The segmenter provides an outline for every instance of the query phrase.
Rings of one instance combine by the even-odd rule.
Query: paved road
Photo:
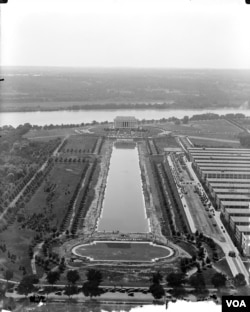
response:
[[[196,228],[191,214],[189,208],[189,207],[184,196],[181,197],[182,191],[181,193],[181,188],[177,186],[177,182],[174,173],[173,175],[179,195],[180,195],[180,199],[181,199],[184,210],[189,223],[190,228],[193,234],[194,233],[196,232]],[[171,169],[174,170],[175,170],[175,168],[170,156],[167,156],[167,160],[169,164]]]

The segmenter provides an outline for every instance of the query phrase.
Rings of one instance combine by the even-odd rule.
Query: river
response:
[[[98,225],[98,231],[119,231],[123,233],[134,232],[142,232],[144,233],[149,231],[148,220],[146,214],[144,198],[142,187],[141,174],[138,151],[136,144],[134,143],[122,147],[115,144],[112,151],[106,189],[102,207],[102,211]]]
[[[229,113],[242,113],[250,117],[250,109],[227,109],[203,109],[205,110],[197,109],[175,109],[155,110],[151,109],[145,110],[130,110],[126,109],[112,110],[91,110],[67,111],[69,110],[56,111],[18,112],[4,112],[0,113],[0,125],[11,125],[15,127],[21,124],[28,123],[41,126],[53,124],[73,124],[90,123],[93,121],[102,122],[107,121],[111,122],[117,116],[133,116],[140,120],[145,119],[157,119],[173,117],[182,118],[186,115],[190,117],[196,114],[200,114],[212,112],[221,115]]]

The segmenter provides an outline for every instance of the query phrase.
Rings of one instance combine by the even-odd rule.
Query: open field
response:
[[[171,249],[159,246],[151,245],[148,243],[138,243],[122,242],[118,243],[108,242],[96,242],[92,245],[81,245],[76,248],[73,248],[73,252],[80,256],[92,258],[95,261],[128,261],[149,262],[156,258],[167,257],[171,255]]]
[[[28,133],[24,135],[24,138],[38,140],[50,140],[51,138],[62,137],[69,135],[73,135],[76,134],[75,129],[76,128],[59,128],[55,129],[31,129]]]
[[[238,135],[238,134],[243,131],[236,126],[230,123],[224,119],[217,119],[213,120],[209,120],[191,121],[187,124],[183,124],[177,125],[173,122],[169,122],[160,124],[160,127],[165,130],[171,131],[175,134],[180,134],[189,136],[200,136],[200,137],[204,136],[206,137],[236,140]]]
[[[42,214],[44,218],[49,219],[44,223],[49,223],[51,227],[59,227],[64,216],[68,208],[68,205],[76,186],[79,182],[81,173],[86,163],[74,164],[65,163],[61,164],[57,163],[53,168],[40,187],[30,201],[30,202],[25,205],[25,215],[28,220],[27,221],[32,227],[32,214]],[[38,224],[34,224],[35,227]],[[42,221],[40,218],[40,222]]]
[[[79,154],[84,153],[93,153],[95,148],[96,142],[97,144],[98,137],[89,135],[78,135],[80,134],[69,137],[65,146],[63,147],[62,152],[70,154],[71,153],[79,155]]]
[[[218,141],[217,139],[217,141],[212,138],[209,140],[205,138],[203,140],[202,136],[201,138],[190,138],[190,141],[195,145],[193,146],[202,147],[216,147],[221,148],[226,147],[230,147],[234,148],[241,147],[240,143],[236,142]]]
[[[156,138],[154,138],[154,143],[156,146],[160,154],[164,152],[164,148],[179,147],[180,147],[176,140],[173,136],[169,135],[171,136],[167,136]]]
[[[2,268],[12,270],[14,273],[14,279],[20,279],[23,275],[21,269],[20,271],[20,266],[23,266],[28,274],[32,274],[29,254],[29,246],[32,240],[35,235],[35,232],[31,230],[23,230],[17,222],[14,222],[14,224],[8,227],[8,229],[0,234],[0,239],[1,245],[5,244],[7,248],[6,252],[0,251],[0,263]]]

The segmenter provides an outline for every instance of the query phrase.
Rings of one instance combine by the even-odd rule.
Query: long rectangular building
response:
[[[212,170],[214,171],[204,170],[201,173],[201,175],[202,179],[213,178],[217,178],[236,179],[250,179],[250,171],[236,171],[230,170],[232,171],[226,171],[222,169],[223,170]]]
[[[219,190],[220,189],[226,189],[230,188],[230,190],[236,190],[236,193],[238,189],[242,190],[245,189],[249,190],[250,193],[250,184],[238,183],[238,181],[235,182],[234,180],[232,181],[228,181],[228,183],[218,183],[212,182],[208,184],[212,187],[211,188]]]

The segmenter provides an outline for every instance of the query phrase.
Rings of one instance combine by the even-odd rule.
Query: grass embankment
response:
[[[173,122],[169,122],[163,123],[156,127],[160,126],[163,130],[164,129],[168,131],[172,131],[175,135],[176,134],[191,136],[209,137],[214,138],[232,140],[236,140],[238,135],[242,131],[238,127],[230,123],[226,120],[222,119],[218,119],[214,120],[202,120],[194,121],[190,120],[188,124],[182,124],[178,125]]]

